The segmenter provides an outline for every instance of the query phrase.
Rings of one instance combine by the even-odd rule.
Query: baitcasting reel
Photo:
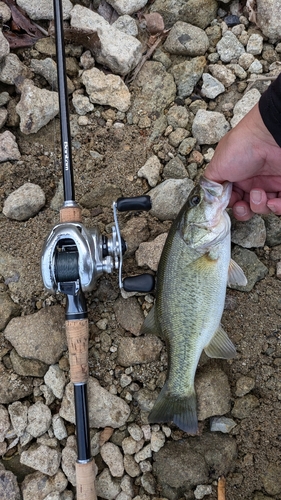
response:
[[[126,291],[149,292],[154,289],[154,278],[150,273],[126,278],[122,281],[122,271],[123,255],[126,250],[126,244],[121,236],[118,223],[117,211],[122,212],[132,210],[148,210],[152,207],[149,195],[132,198],[120,198],[113,204],[114,224],[111,236],[101,235],[98,229],[86,229],[81,222],[62,222],[54,226],[44,245],[41,260],[41,269],[44,285],[48,291],[54,293],[58,291],[74,297],[77,293],[76,287],[80,288],[82,292],[88,292],[92,290],[98,278],[104,273],[111,273],[114,269],[119,271],[119,287]]]

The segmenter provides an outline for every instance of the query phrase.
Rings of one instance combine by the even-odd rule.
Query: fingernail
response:
[[[243,206],[238,206],[234,208],[233,209],[234,214],[235,214],[240,217],[245,216],[247,213],[247,211],[245,207]]]
[[[252,190],[250,194],[252,202],[256,204],[257,204],[261,203],[262,199],[262,192],[258,190]]]
[[[277,212],[277,208],[273,205],[272,205],[269,203],[267,203],[267,207],[271,210],[270,211],[274,213]]]

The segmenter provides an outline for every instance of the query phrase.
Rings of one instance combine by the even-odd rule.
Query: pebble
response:
[[[59,441],[64,439],[67,438],[67,432],[63,419],[57,414],[52,417],[52,426],[54,433],[55,436]]]
[[[131,437],[136,441],[141,441],[143,438],[143,431],[137,424],[133,423],[128,425],[128,431]]]
[[[4,440],[7,432],[10,426],[10,421],[9,414],[7,410],[4,406],[0,404],[0,442],[1,444]]]
[[[41,60],[35,59],[31,59],[30,66],[36,74],[43,76],[47,81],[51,87],[53,91],[58,91],[57,67],[57,65],[52,58],[46,58]],[[66,77],[68,93],[70,94],[74,92],[75,88],[72,82],[69,77]]]
[[[217,44],[216,48],[222,62],[226,63],[239,58],[241,54],[245,53],[245,48],[235,35],[229,30],[224,33],[222,37]]]
[[[6,470],[5,469],[3,465],[1,463],[0,468],[0,496],[1,500],[18,500],[22,497],[21,496],[20,490],[17,481],[17,477],[14,475],[12,471]]]
[[[44,474],[40,472],[36,472],[26,475],[22,483],[21,487],[23,495],[24,500],[34,500],[36,497],[36,500],[45,500],[46,496],[54,492],[62,493],[67,486],[67,480],[65,476],[60,469],[56,474],[51,477],[49,477]]]
[[[10,160],[18,160],[21,158],[21,154],[18,147],[16,140],[16,137],[8,130],[0,134],[0,163]]]
[[[211,75],[207,73],[202,74],[203,84],[201,90],[202,95],[208,98],[209,99],[214,99],[220,94],[225,92],[225,88],[223,84],[218,80]]]
[[[20,311],[19,306],[12,301],[8,293],[7,293],[3,291],[1,292],[0,293],[0,331],[4,330],[5,327],[11,318],[12,316],[16,316],[18,315]]]
[[[280,494],[281,490],[281,478],[280,474],[281,470],[280,464],[276,463],[269,463],[267,467],[262,476],[262,481],[265,491],[270,495],[271,495],[275,496]]]
[[[126,472],[129,476],[133,478],[138,476],[142,473],[141,472],[139,464],[137,464],[133,456],[134,455],[126,454],[124,456],[124,468]]]
[[[250,416],[254,410],[255,409],[259,406],[259,401],[257,397],[253,395],[249,394],[247,394],[239,399],[235,400],[235,402],[231,413],[234,418],[237,418],[242,419],[250,417]]]
[[[148,444],[138,452],[135,455],[135,461],[138,463],[147,459],[151,457],[152,455],[151,445],[149,444]]]
[[[24,78],[30,78],[31,74],[30,70],[24,65],[16,54],[10,53],[4,58],[1,64],[0,75],[0,81],[5,84],[10,85],[14,85],[19,79]],[[5,48],[6,38],[2,48],[2,52]]]
[[[263,38],[260,34],[256,33],[252,33],[254,34],[251,34],[248,41],[246,50],[248,54],[257,55],[261,54],[263,49]]]
[[[198,372],[195,381],[195,385],[198,402],[198,420],[204,420],[213,416],[224,415],[230,411],[231,397],[230,387],[227,375],[219,368],[207,366]]]
[[[223,86],[227,88],[235,82],[236,78],[236,77],[233,72],[228,68],[227,67],[220,64],[210,64],[209,66],[209,70],[213,76],[214,77],[221,82]],[[241,55],[239,60],[240,60],[242,56]]]
[[[177,88],[177,93],[180,99],[184,99],[192,94],[196,85],[202,76],[204,69],[206,65],[206,60],[204,56],[200,56],[193,58],[189,61],[185,61],[178,64],[172,66],[170,70],[174,78]]]
[[[197,485],[195,490],[194,491],[194,496],[196,500],[201,500],[206,496],[212,494],[212,486],[210,485]]]
[[[44,377],[45,384],[51,389],[53,393],[58,399],[62,399],[64,393],[64,389],[66,382],[66,377],[64,372],[60,369],[58,364],[54,364],[56,365],[51,365],[48,370]]]
[[[163,173],[165,179],[172,178],[176,179],[180,179],[188,177],[187,171],[182,160],[178,157],[180,156],[177,156],[173,158],[164,166]],[[195,142],[196,144],[196,139]]]
[[[168,53],[173,54],[185,56],[189,56],[194,57],[204,55],[207,51],[209,47],[209,40],[204,30],[198,27],[188,23],[180,21],[177,21],[172,27],[164,44],[164,48]]]
[[[4,336],[9,340],[16,350],[19,355],[27,358],[38,359],[49,365],[54,364],[58,361],[66,347],[66,340],[65,333],[63,329],[64,321],[64,311],[61,306],[46,307],[34,314],[11,319],[4,332]]]
[[[94,106],[90,101],[89,97],[81,94],[80,92],[76,91],[73,94],[72,98],[72,102],[76,112],[78,115],[83,116],[90,112],[94,110]]]
[[[148,182],[148,183],[151,187],[155,187],[159,181],[159,177],[160,171],[162,167],[161,163],[159,159],[156,155],[152,155],[146,162],[138,171],[137,175],[142,178],[146,178]]]
[[[141,334],[140,330],[144,320],[144,316],[140,306],[136,298],[134,297],[129,297],[127,300],[120,296],[115,302],[114,306],[114,310],[118,323],[126,330],[130,331],[133,335],[138,336]],[[128,309],[131,312],[128,315]]]
[[[4,365],[1,362],[0,367],[0,404],[8,404],[22,399],[28,396],[33,393],[33,379],[30,377],[21,377],[16,374],[11,370],[5,369]]]
[[[237,380],[236,385],[236,389],[235,393],[237,397],[241,397],[249,393],[255,386],[255,381],[252,377],[246,376],[242,376]]]
[[[222,113],[213,111],[208,111],[200,108],[197,112],[193,122],[192,129],[193,136],[197,139],[198,144],[215,144],[230,130],[230,126],[224,115]]]
[[[21,95],[20,100],[16,106],[16,110],[20,118],[20,129],[22,133],[28,135],[37,132],[58,114],[59,110],[58,96],[57,92],[50,91],[45,89],[41,89],[35,86],[31,80],[25,80],[20,87]]]
[[[231,240],[232,242],[241,246],[244,248],[253,248],[264,247],[266,239],[266,229],[264,221],[262,217],[256,214],[248,221],[245,222],[237,221],[233,216],[231,226]]]
[[[77,459],[77,455],[76,444],[75,436],[72,435],[68,437],[66,444],[62,451],[61,465],[62,469],[68,480],[73,486],[76,486],[76,481],[75,464]]]
[[[17,435],[17,436],[21,437],[24,433],[26,429],[28,421],[28,407],[20,401],[16,401],[14,402],[8,406],[8,411],[9,413],[12,426]]]
[[[110,472],[113,477],[122,477],[124,473],[124,469],[123,456],[118,446],[110,442],[107,442],[101,447],[100,452],[101,456],[104,461],[109,468]]]
[[[254,106],[259,100],[261,95],[259,91],[256,89],[251,89],[235,104],[233,112],[234,114],[232,119],[231,120],[231,126],[233,127],[237,125],[241,120]]]
[[[35,184],[31,183],[26,183],[9,195],[4,202],[3,212],[5,216],[11,219],[20,221],[24,221],[36,215],[45,204],[45,195],[41,187]]]
[[[96,490],[97,496],[102,498],[106,500],[114,500],[121,491],[120,480],[114,479],[111,476],[109,469],[105,468],[99,475],[96,479]]]
[[[232,257],[235,262],[241,267],[245,274],[247,279],[247,286],[231,285],[230,288],[239,290],[250,291],[252,290],[256,282],[264,278],[268,274],[268,270],[266,266],[259,260],[255,253],[255,252],[235,246],[232,252]]]
[[[53,18],[53,7],[48,0],[40,0],[40,8],[38,8],[38,4],[37,0],[17,0],[18,6],[22,8],[27,14],[31,19],[36,20],[47,20],[45,19],[52,20]],[[62,0],[62,10],[64,19],[68,19],[71,10],[73,6],[70,0]]]
[[[226,433],[230,433],[233,428],[237,425],[235,421],[232,419],[225,417],[213,417],[211,420],[210,430],[213,432],[221,432],[225,434]]]
[[[164,446],[165,442],[165,434],[160,430],[156,431],[152,431],[151,438],[151,449],[153,452],[157,452]]]
[[[120,341],[117,352],[117,361],[121,366],[128,367],[137,364],[145,363],[149,363],[158,359],[163,345],[160,339],[153,335],[146,335],[145,337],[133,338],[126,338],[120,339]]]
[[[120,75],[106,74],[94,67],[83,72],[82,77],[82,81],[85,87],[91,103],[110,106],[119,110],[120,111],[125,112],[129,109],[131,102],[131,96],[128,88],[124,83]]]
[[[39,471],[50,476],[52,476],[58,472],[59,467],[61,459],[61,453],[56,450],[44,445],[33,445],[27,450],[22,452],[20,458],[20,463],[27,466]]]
[[[147,266],[154,271],[157,271],[158,266],[162,251],[167,237],[167,233],[163,233],[158,236],[151,242],[145,242],[140,244],[138,249],[135,254],[136,259],[138,266],[143,267]]]
[[[27,432],[34,437],[42,436],[46,432],[47,432],[51,424],[52,419],[51,412],[48,406],[41,402],[42,401],[38,401],[29,407],[28,412],[28,424],[26,428]]]
[[[147,193],[151,197],[152,203],[152,208],[150,212],[152,216],[157,217],[161,220],[173,220],[176,216],[186,200],[195,183],[189,179],[168,179],[158,185]]]
[[[130,15],[124,14],[126,15],[120,15],[117,20],[113,23],[112,24],[113,27],[125,33],[126,34],[136,37],[138,34],[138,26],[134,18],[133,19]]]

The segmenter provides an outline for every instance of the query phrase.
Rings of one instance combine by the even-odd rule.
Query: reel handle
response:
[[[146,195],[143,195],[143,196],[118,198],[116,202],[117,210],[120,212],[122,212],[134,210],[147,211],[151,209],[152,207],[151,200],[150,196]]]
[[[151,275],[147,273],[145,273],[140,275],[129,277],[123,279],[123,289],[127,292],[139,292],[148,293],[152,291],[154,289],[155,285],[155,281],[154,276]]]

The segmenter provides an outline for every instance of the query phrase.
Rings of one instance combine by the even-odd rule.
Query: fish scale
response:
[[[210,357],[229,358],[235,356],[235,347],[220,326],[220,322],[223,311],[230,264],[230,218],[225,210],[231,193],[230,184],[221,185],[202,178],[191,194],[172,225],[165,243],[158,268],[158,285],[154,307],[147,317],[142,328],[142,333],[155,333],[165,340],[168,353],[168,370],[167,379],[148,418],[150,423],[160,423],[172,421],[183,430],[194,435],[198,429],[194,380],[197,364],[204,348]],[[236,263],[232,268],[232,281],[245,284],[245,275]]]

